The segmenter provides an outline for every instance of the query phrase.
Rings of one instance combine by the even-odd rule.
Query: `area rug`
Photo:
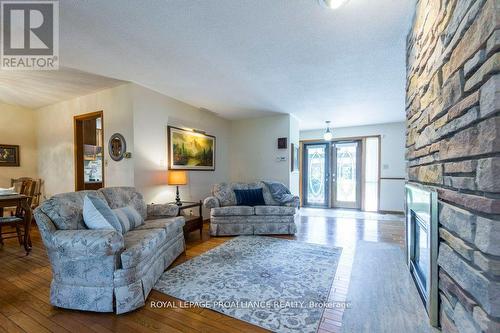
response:
[[[324,308],[329,306],[328,297],[335,274],[342,248],[335,248],[289,240],[259,236],[240,236],[165,272],[153,288],[158,291],[195,305],[211,309],[243,321],[277,332],[316,332],[320,322]]]
[[[439,332],[430,326],[426,311],[406,265],[403,251],[399,246],[386,243],[359,241],[356,246],[347,299],[350,304],[349,308],[345,310],[343,317],[342,332],[349,333],[355,332],[366,333],[401,332],[410,333],[422,333]]]

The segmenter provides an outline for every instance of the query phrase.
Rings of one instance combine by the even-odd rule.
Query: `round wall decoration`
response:
[[[126,151],[126,141],[124,137],[119,133],[115,133],[110,137],[109,142],[109,154],[111,158],[115,161],[119,161],[123,159]]]

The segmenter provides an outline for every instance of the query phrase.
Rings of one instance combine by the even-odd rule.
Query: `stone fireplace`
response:
[[[438,227],[438,213],[437,194],[435,189],[417,184],[407,183],[406,188],[406,256],[410,272],[427,311],[431,325],[435,326],[439,325],[438,271],[437,258],[439,238]]]
[[[438,262],[438,322],[444,332],[500,332],[500,52],[500,0],[417,0],[414,22],[407,39],[407,89],[406,100],[408,181],[435,190],[438,198]]]

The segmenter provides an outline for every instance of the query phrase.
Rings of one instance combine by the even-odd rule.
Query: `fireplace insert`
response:
[[[426,308],[431,325],[436,327],[439,325],[438,292],[438,270],[437,259],[439,239],[438,226],[438,214],[437,193],[433,188],[411,183],[407,183],[406,188],[406,250],[408,266],[422,300]]]

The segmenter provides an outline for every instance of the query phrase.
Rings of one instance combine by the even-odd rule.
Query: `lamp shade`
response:
[[[168,185],[186,185],[187,183],[187,171],[171,170],[168,173]]]

